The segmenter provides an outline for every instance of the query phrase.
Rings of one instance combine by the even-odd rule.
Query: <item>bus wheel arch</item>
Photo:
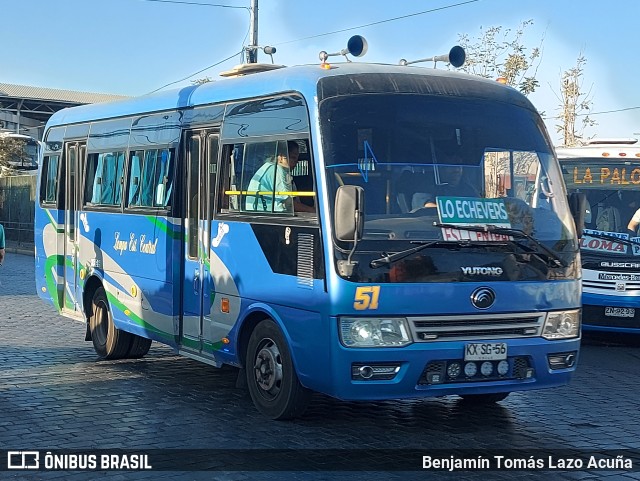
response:
[[[309,390],[302,386],[297,376],[290,349],[284,333],[273,319],[264,316],[253,328],[247,344],[244,365],[249,392],[255,405],[260,412],[271,419],[280,420],[289,419],[302,415],[308,404],[311,394]]]
[[[86,332],[85,341],[91,341],[92,339],[91,334],[90,319],[92,312],[92,303],[95,293],[98,289],[102,287],[102,282],[97,276],[93,275],[86,280],[83,292],[83,306],[85,315],[86,323]]]

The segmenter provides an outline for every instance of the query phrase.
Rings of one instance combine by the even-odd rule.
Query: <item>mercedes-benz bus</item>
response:
[[[558,148],[557,152],[569,194],[582,193],[586,199],[586,210],[584,230],[580,238],[583,272],[583,309],[584,329],[590,331],[640,334],[640,235],[638,231],[640,219],[640,144],[633,138],[614,139],[596,138],[588,141],[582,146]]]

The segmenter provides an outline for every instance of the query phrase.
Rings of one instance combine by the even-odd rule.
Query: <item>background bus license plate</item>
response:
[[[616,317],[635,317],[635,308],[611,307],[605,307],[605,316]]]
[[[465,345],[464,360],[467,361],[494,360],[503,360],[507,358],[507,344],[500,342],[498,343],[470,343]]]

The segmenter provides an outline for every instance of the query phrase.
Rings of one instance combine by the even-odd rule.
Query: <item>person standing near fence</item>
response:
[[[3,264],[5,255],[5,237],[4,228],[2,224],[0,224],[0,266]]]

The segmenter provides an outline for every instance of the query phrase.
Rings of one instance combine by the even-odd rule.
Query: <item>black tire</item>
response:
[[[307,406],[312,393],[300,384],[296,373],[285,337],[275,322],[270,319],[265,319],[256,325],[250,337],[247,348],[245,368],[249,392],[256,407],[264,415],[275,420],[289,419],[302,415]]]
[[[509,396],[510,392],[505,392],[501,393],[475,394],[459,395],[465,403],[481,405],[493,404],[501,401],[505,399]]]
[[[115,327],[104,287],[100,287],[95,292],[92,300],[91,313],[89,320],[89,326],[94,349],[100,358],[105,359],[118,359],[126,357],[132,342],[132,335]]]
[[[147,354],[151,346],[152,340],[134,334],[130,334],[132,338],[131,345],[126,356],[127,358],[132,359],[137,359],[141,358]]]

